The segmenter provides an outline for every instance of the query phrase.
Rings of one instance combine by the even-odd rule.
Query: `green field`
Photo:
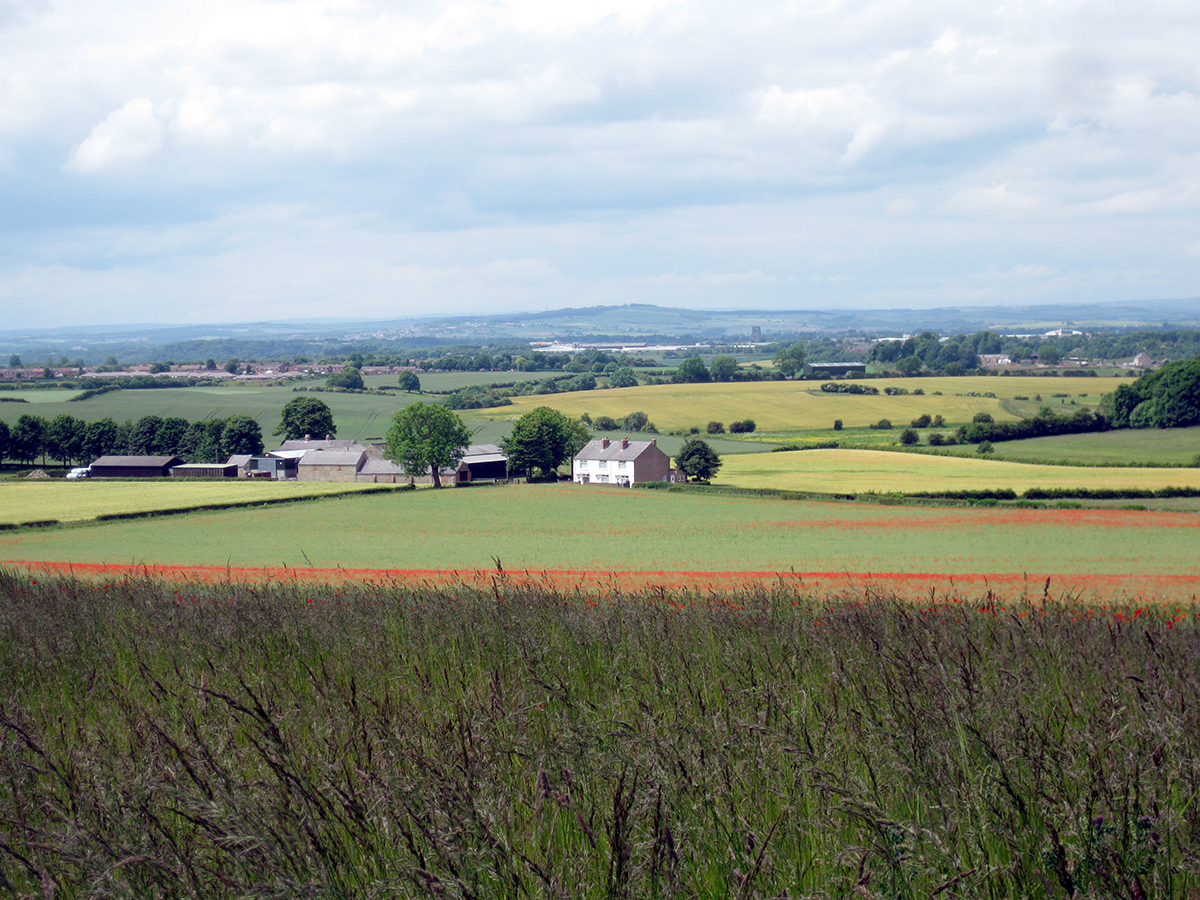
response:
[[[387,493],[273,507],[201,512],[160,520],[104,522],[68,528],[0,533],[0,562],[56,562],[180,566],[286,567],[358,570],[489,570],[498,556],[508,571],[788,573],[1049,573],[1193,575],[1200,517],[1191,514],[1048,509],[998,510],[885,507],[866,504],[787,501],[706,494],[586,487],[564,484]],[[757,459],[791,458],[807,454],[764,454]]]
[[[865,382],[882,390],[889,386],[925,390],[925,395],[871,396],[825,393],[818,383],[783,381],[655,385],[609,390],[514,398],[513,405],[483,412],[497,419],[514,419],[536,406],[550,406],[571,417],[607,415],[619,419],[633,411],[644,411],[661,431],[703,427],[712,419],[725,424],[750,417],[763,432],[794,432],[830,428],[836,418],[848,427],[865,426],[886,418],[901,427],[923,414],[942,415],[948,424],[969,423],[978,412],[990,413],[997,421],[1017,419],[1027,405],[1031,415],[1043,404],[1031,399],[1041,391],[1046,405],[1054,406],[1062,399],[1070,411],[1098,404],[1102,390],[1114,390],[1116,380],[977,377],[958,378],[876,379]],[[1051,393],[1070,393],[1070,398],[1051,398]],[[997,397],[967,396],[971,394],[995,393]],[[1031,398],[1026,401],[1016,400],[1017,395]]]
[[[1178,429],[1124,429],[1104,432],[1036,438],[994,444],[995,454],[1006,459],[1048,461],[1067,460],[1077,462],[1118,466],[1130,464],[1166,464],[1189,465],[1200,455],[1200,427]],[[975,445],[957,445],[943,448],[966,456],[977,453]]]
[[[76,522],[94,519],[98,516],[152,511],[189,509],[204,505],[271,502],[283,499],[327,496],[361,490],[373,485],[349,483],[280,481],[259,479],[218,479],[203,481],[179,481],[170,479],[135,481],[11,481],[0,484],[0,524],[15,524],[34,521]]]
[[[831,449],[746,455],[725,458],[714,483],[761,490],[810,491],[836,493],[903,493],[1011,489],[1019,493],[1032,488],[1142,489],[1156,490],[1168,487],[1200,488],[1200,468],[1134,468],[1055,466],[972,458],[866,450]]]

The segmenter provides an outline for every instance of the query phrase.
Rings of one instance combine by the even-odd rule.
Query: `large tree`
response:
[[[66,464],[70,464],[80,459],[84,454],[83,446],[87,422],[65,413],[57,416],[49,422],[45,435],[46,453],[52,458]]]
[[[590,431],[582,422],[570,419],[558,411],[547,407],[539,407],[518,419],[514,424],[509,437],[500,442],[508,457],[510,471],[532,473],[535,469],[542,477],[551,478],[558,467],[573,457],[591,439]]]
[[[398,382],[400,389],[409,392],[415,392],[419,393],[421,390],[420,380],[416,374],[410,370],[405,370],[399,374]]]
[[[395,414],[385,439],[385,455],[412,477],[419,477],[430,471],[435,489],[441,487],[439,468],[457,467],[470,441],[470,434],[460,418],[445,406],[417,402],[408,405]]]
[[[674,381],[678,383],[701,383],[710,381],[710,374],[700,357],[692,357],[684,360],[679,366],[674,376]]]
[[[137,421],[129,435],[127,450],[130,455],[149,455],[156,454],[156,442],[158,433],[163,424],[163,418],[152,414],[142,417]]]
[[[262,454],[264,445],[261,428],[256,420],[246,415],[234,415],[226,418],[220,440],[222,458],[227,459],[234,455],[244,454],[256,456]]]
[[[22,463],[33,463],[39,453],[43,452],[45,435],[47,424],[46,420],[37,415],[25,414],[20,416],[10,433],[8,456]]]
[[[7,422],[0,420],[0,463],[8,454],[10,431]]]
[[[283,435],[284,440],[299,440],[308,435],[318,439],[327,435],[336,435],[336,428],[330,408],[320,400],[310,397],[297,397],[288,402],[281,411],[281,422],[274,435]]]
[[[806,356],[805,352],[800,344],[793,344],[789,346],[779,348],[773,356],[774,367],[786,377],[793,377],[803,368]]]
[[[121,435],[121,427],[111,417],[88,423],[84,433],[83,444],[83,457],[90,462],[102,456],[125,453]]]
[[[676,456],[676,464],[689,480],[708,482],[716,473],[722,464],[719,454],[715,451],[703,440],[688,437],[684,442]]]

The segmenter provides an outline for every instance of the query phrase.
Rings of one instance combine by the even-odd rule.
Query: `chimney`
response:
[[[325,437],[325,440],[332,440],[332,435],[328,433],[327,433]]]
[[[311,434],[306,433],[304,436],[304,441],[310,441],[311,439]]]
[[[622,440],[621,449],[628,449],[629,443],[628,436],[625,436]]]
[[[656,438],[652,438],[651,443],[651,445],[656,447],[657,446],[657,442]]]
[[[610,441],[608,437],[604,437],[601,443],[602,449],[606,449],[610,446]]]

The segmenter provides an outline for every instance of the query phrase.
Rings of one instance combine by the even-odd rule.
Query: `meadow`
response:
[[[1132,464],[1189,465],[1200,456],[1200,427],[1171,429],[1124,429],[1104,432],[1036,438],[995,444],[995,453],[1007,459],[1046,461],[1068,460],[1076,462],[1117,466]],[[975,445],[958,445],[944,449],[961,454],[976,454]]]
[[[1014,490],[1019,494],[1031,488],[1065,488],[1158,490],[1170,487],[1200,488],[1200,468],[1089,467],[1042,465],[1001,460],[983,459],[973,448],[970,457],[853,449],[822,449],[726,457],[713,483],[759,490],[777,490],[856,494],[940,492],[962,490]]]
[[[954,592],[913,605],[879,595],[821,596],[788,584],[730,592],[558,592],[497,577],[484,586],[176,584],[138,576],[101,584],[0,573],[0,886],[13,897],[308,898],[421,896],[455,898],[925,898],[1192,897],[1200,890],[1200,742],[1200,639],[1196,607],[1096,606],[1050,593],[1011,606]]]
[[[986,412],[998,421],[1019,419],[1018,412],[1036,413],[1041,404],[1073,410],[1095,407],[1103,391],[1116,389],[1117,379],[1075,379],[1024,377],[964,377],[960,378],[877,379],[865,382],[882,391],[876,396],[825,393],[817,382],[779,381],[659,385],[514,398],[512,405],[473,414],[511,420],[537,406],[550,406],[571,417],[608,415],[619,420],[632,411],[644,411],[660,431],[685,430],[694,426],[703,430],[710,420],[726,424],[749,417],[755,421],[758,431],[772,433],[830,429],[837,418],[847,427],[864,427],[885,418],[902,427],[922,414],[941,415],[949,425],[970,422],[977,413]],[[881,392],[888,386],[926,392],[922,395],[885,395]],[[1070,396],[1053,398],[1052,393],[1064,393]],[[1040,393],[1045,403],[1032,399]]]
[[[609,584],[635,589],[649,585],[731,586],[797,580],[812,588],[877,584],[917,597],[936,584],[988,584],[1010,596],[1040,592],[1046,577],[1060,590],[1075,590],[1088,597],[1188,598],[1200,593],[1200,574],[1194,569],[1200,517],[1189,513],[1075,509],[933,508],[769,499],[694,492],[653,491],[560,484],[348,495],[309,503],[198,512],[162,520],[142,519],[0,533],[0,564],[35,570],[65,568],[100,576],[147,569],[200,578],[242,577],[258,581],[293,580],[437,582],[490,576],[497,569],[559,586]]]
[[[268,503],[336,495],[377,487],[368,484],[237,479],[202,480],[147,479],[134,481],[11,481],[0,485],[0,525],[39,521],[78,522],[105,516],[191,509],[202,506],[242,503]]]

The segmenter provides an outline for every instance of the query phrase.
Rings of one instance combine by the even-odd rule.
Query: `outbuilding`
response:
[[[364,448],[356,450],[313,450],[306,453],[301,457],[297,469],[297,478],[301,481],[320,481],[355,482],[367,458]]]
[[[184,464],[184,460],[177,456],[110,455],[100,457],[91,463],[91,478],[120,478],[169,477],[172,468]]]
[[[170,471],[171,477],[230,478],[237,477],[238,467],[236,463],[229,464],[211,463],[187,463],[172,467]]]

